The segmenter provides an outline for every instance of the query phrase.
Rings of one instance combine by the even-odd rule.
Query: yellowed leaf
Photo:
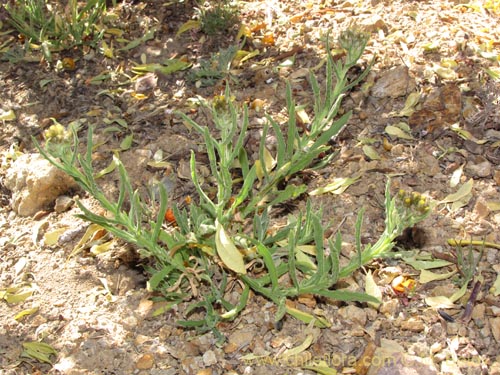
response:
[[[373,277],[371,270],[369,270],[365,278],[365,290],[366,294],[370,295],[380,300],[382,300],[382,292],[381,290],[376,283]],[[368,301],[368,305],[377,310],[381,303],[369,302]]]
[[[364,145],[362,148],[363,151],[366,156],[371,160],[379,160],[380,158],[379,154],[378,153],[374,147],[370,145]]]
[[[444,280],[449,278],[454,275],[457,271],[453,271],[446,273],[440,274],[434,273],[425,269],[421,271],[419,281],[422,284],[438,280]]]
[[[450,194],[438,203],[444,204],[442,203],[450,203],[459,202],[464,203],[463,205],[467,204],[471,194],[473,185],[473,180],[472,178],[462,185],[456,193]]]
[[[104,228],[96,224],[93,224],[89,225],[86,231],[80,240],[76,245],[73,250],[67,258],[71,258],[81,252],[88,244],[91,240],[91,239],[95,237],[97,233],[104,230]]]
[[[188,20],[188,21],[182,24],[179,28],[176,34],[176,38],[177,37],[187,31],[195,29],[200,29],[201,25],[201,22],[198,20]]]
[[[16,119],[16,115],[14,111],[11,109],[7,111],[5,111],[0,108],[0,121],[12,121]]]
[[[23,302],[30,297],[31,297],[34,292],[34,288],[31,284],[27,283],[27,284],[18,285],[16,286],[10,287],[4,290],[0,290],[0,298],[4,299],[7,303],[12,304]]]
[[[101,49],[104,56],[108,58],[113,59],[114,57],[114,50],[112,46],[108,46],[106,42],[103,40],[101,45]]]
[[[328,363],[326,361],[322,360],[320,361],[316,361],[315,360],[314,365],[303,366],[302,368],[308,370],[310,370],[318,374],[323,375],[337,375],[338,373],[336,369],[329,367]]]
[[[44,234],[44,239],[43,243],[47,246],[51,246],[57,244],[58,240],[61,235],[67,231],[67,227],[62,227],[64,228],[59,228],[50,232],[48,232]]]
[[[433,66],[433,70],[440,78],[448,80],[454,80],[458,78],[457,74],[453,69],[445,67],[438,65]]]
[[[486,204],[489,210],[492,211],[499,211],[500,209],[500,201],[487,201]]]
[[[328,193],[334,194],[338,195],[343,193],[349,186],[355,183],[359,180],[360,176],[356,176],[351,178],[334,178],[334,181],[326,186],[315,189],[308,194],[312,196]]]
[[[24,350],[21,354],[21,356],[30,358],[35,359],[39,361],[47,363],[51,363],[50,356],[52,355],[56,355],[57,351],[51,346],[45,343],[41,342],[24,342],[22,345]]]
[[[239,274],[246,274],[246,270],[244,262],[243,256],[234,244],[234,243],[228,235],[222,225],[216,220],[216,233],[215,238],[217,254],[218,254],[225,266],[226,266],[231,270]]]
[[[25,317],[29,315],[31,315],[37,312],[39,308],[38,307],[34,307],[32,308],[23,310],[18,313],[14,316],[14,318],[16,321],[20,321]]]
[[[452,301],[447,297],[443,296],[433,296],[431,297],[426,297],[425,300],[426,304],[431,307],[436,309],[443,308],[443,309],[452,308],[456,307]]]
[[[310,347],[314,340],[314,335],[312,334],[308,334],[303,342],[298,346],[290,349],[284,350],[286,351],[277,358],[285,358],[298,355],[299,354],[306,350]]]
[[[414,139],[410,132],[407,132],[400,128],[400,127],[392,125],[387,125],[384,131],[393,138],[395,137],[403,139],[412,140]]]
[[[114,244],[114,241],[112,240],[110,241],[108,241],[101,244],[96,244],[92,246],[91,245],[90,252],[94,255],[99,255],[106,252],[110,250]]]

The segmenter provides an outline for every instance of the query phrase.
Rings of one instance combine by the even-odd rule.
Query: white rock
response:
[[[78,186],[73,179],[65,173],[52,165],[39,154],[24,154],[18,158],[12,165],[7,172],[5,180],[5,186],[12,191],[12,208],[21,216],[30,216],[43,209],[45,209],[52,205],[57,197],[71,189]]]

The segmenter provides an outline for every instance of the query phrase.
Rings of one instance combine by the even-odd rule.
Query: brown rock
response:
[[[493,318],[489,320],[491,327],[491,333],[492,331],[493,336],[497,342],[498,343],[500,343],[500,318]]]
[[[415,81],[409,74],[407,66],[397,66],[387,71],[383,72],[373,86],[371,92],[372,96],[379,98],[395,98],[404,96],[414,90],[415,86]]]
[[[367,316],[365,310],[361,308],[359,308],[355,306],[350,305],[345,307],[340,308],[338,312],[341,317],[347,320],[349,320],[358,324],[363,327],[366,324],[367,320]]]
[[[239,330],[232,333],[229,337],[228,342],[224,348],[224,351],[226,354],[235,352],[243,347],[248,346],[252,341],[255,335],[255,332],[251,330]]]
[[[359,24],[360,28],[365,31],[371,33],[376,32],[381,29],[385,31],[387,31],[387,25],[384,20],[380,16],[376,14],[372,14],[365,18],[360,21]]]
[[[407,320],[402,321],[401,323],[401,327],[402,329],[411,331],[416,332],[420,332],[424,330],[425,326],[423,321],[417,318],[412,317]]]
[[[154,362],[154,356],[148,353],[143,355],[137,360],[136,364],[136,368],[140,370],[144,370],[153,368]]]
[[[383,302],[381,306],[380,307],[380,311],[381,313],[387,315],[385,316],[395,317],[398,311],[400,305],[399,300],[395,299],[391,299],[391,300]]]
[[[441,129],[446,125],[454,124],[460,120],[461,108],[461,92],[459,87],[455,84],[449,84],[431,91],[425,100],[420,110],[416,111],[410,116],[409,121],[410,127],[418,132],[423,132],[432,133]]]

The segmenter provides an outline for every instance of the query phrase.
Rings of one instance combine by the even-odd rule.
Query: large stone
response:
[[[77,186],[76,182],[68,175],[51,164],[39,154],[24,154],[17,158],[7,172],[5,179],[5,186],[12,191],[12,208],[21,216],[30,216],[41,210],[49,208],[60,195]]]
[[[382,72],[373,86],[371,90],[372,96],[376,98],[396,98],[404,96],[414,91],[416,85],[414,79],[409,74],[408,68],[405,66],[397,66],[389,70]]]

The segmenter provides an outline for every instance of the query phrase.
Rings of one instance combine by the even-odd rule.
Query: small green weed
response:
[[[213,86],[223,79],[229,80],[235,80],[235,77],[231,76],[230,71],[231,64],[237,52],[240,49],[236,44],[225,49],[221,49],[218,53],[211,55],[210,59],[206,59],[201,61],[199,66],[191,70],[188,76],[188,79],[199,87]]]
[[[4,6],[9,16],[8,20],[25,40],[25,49],[41,49],[46,59],[51,62],[51,52],[65,50],[77,45],[88,44],[95,46],[97,42],[102,36],[103,31],[99,32],[96,27],[100,20],[102,15],[106,8],[106,0],[90,0],[85,2],[83,6],[76,0],[69,0],[67,6],[63,7],[59,3],[46,0],[22,0],[13,2],[9,2]]]
[[[212,36],[227,32],[231,28],[238,23],[238,10],[234,3],[229,0],[213,0],[205,4],[201,4],[196,8],[200,21],[201,31],[208,35]]]

